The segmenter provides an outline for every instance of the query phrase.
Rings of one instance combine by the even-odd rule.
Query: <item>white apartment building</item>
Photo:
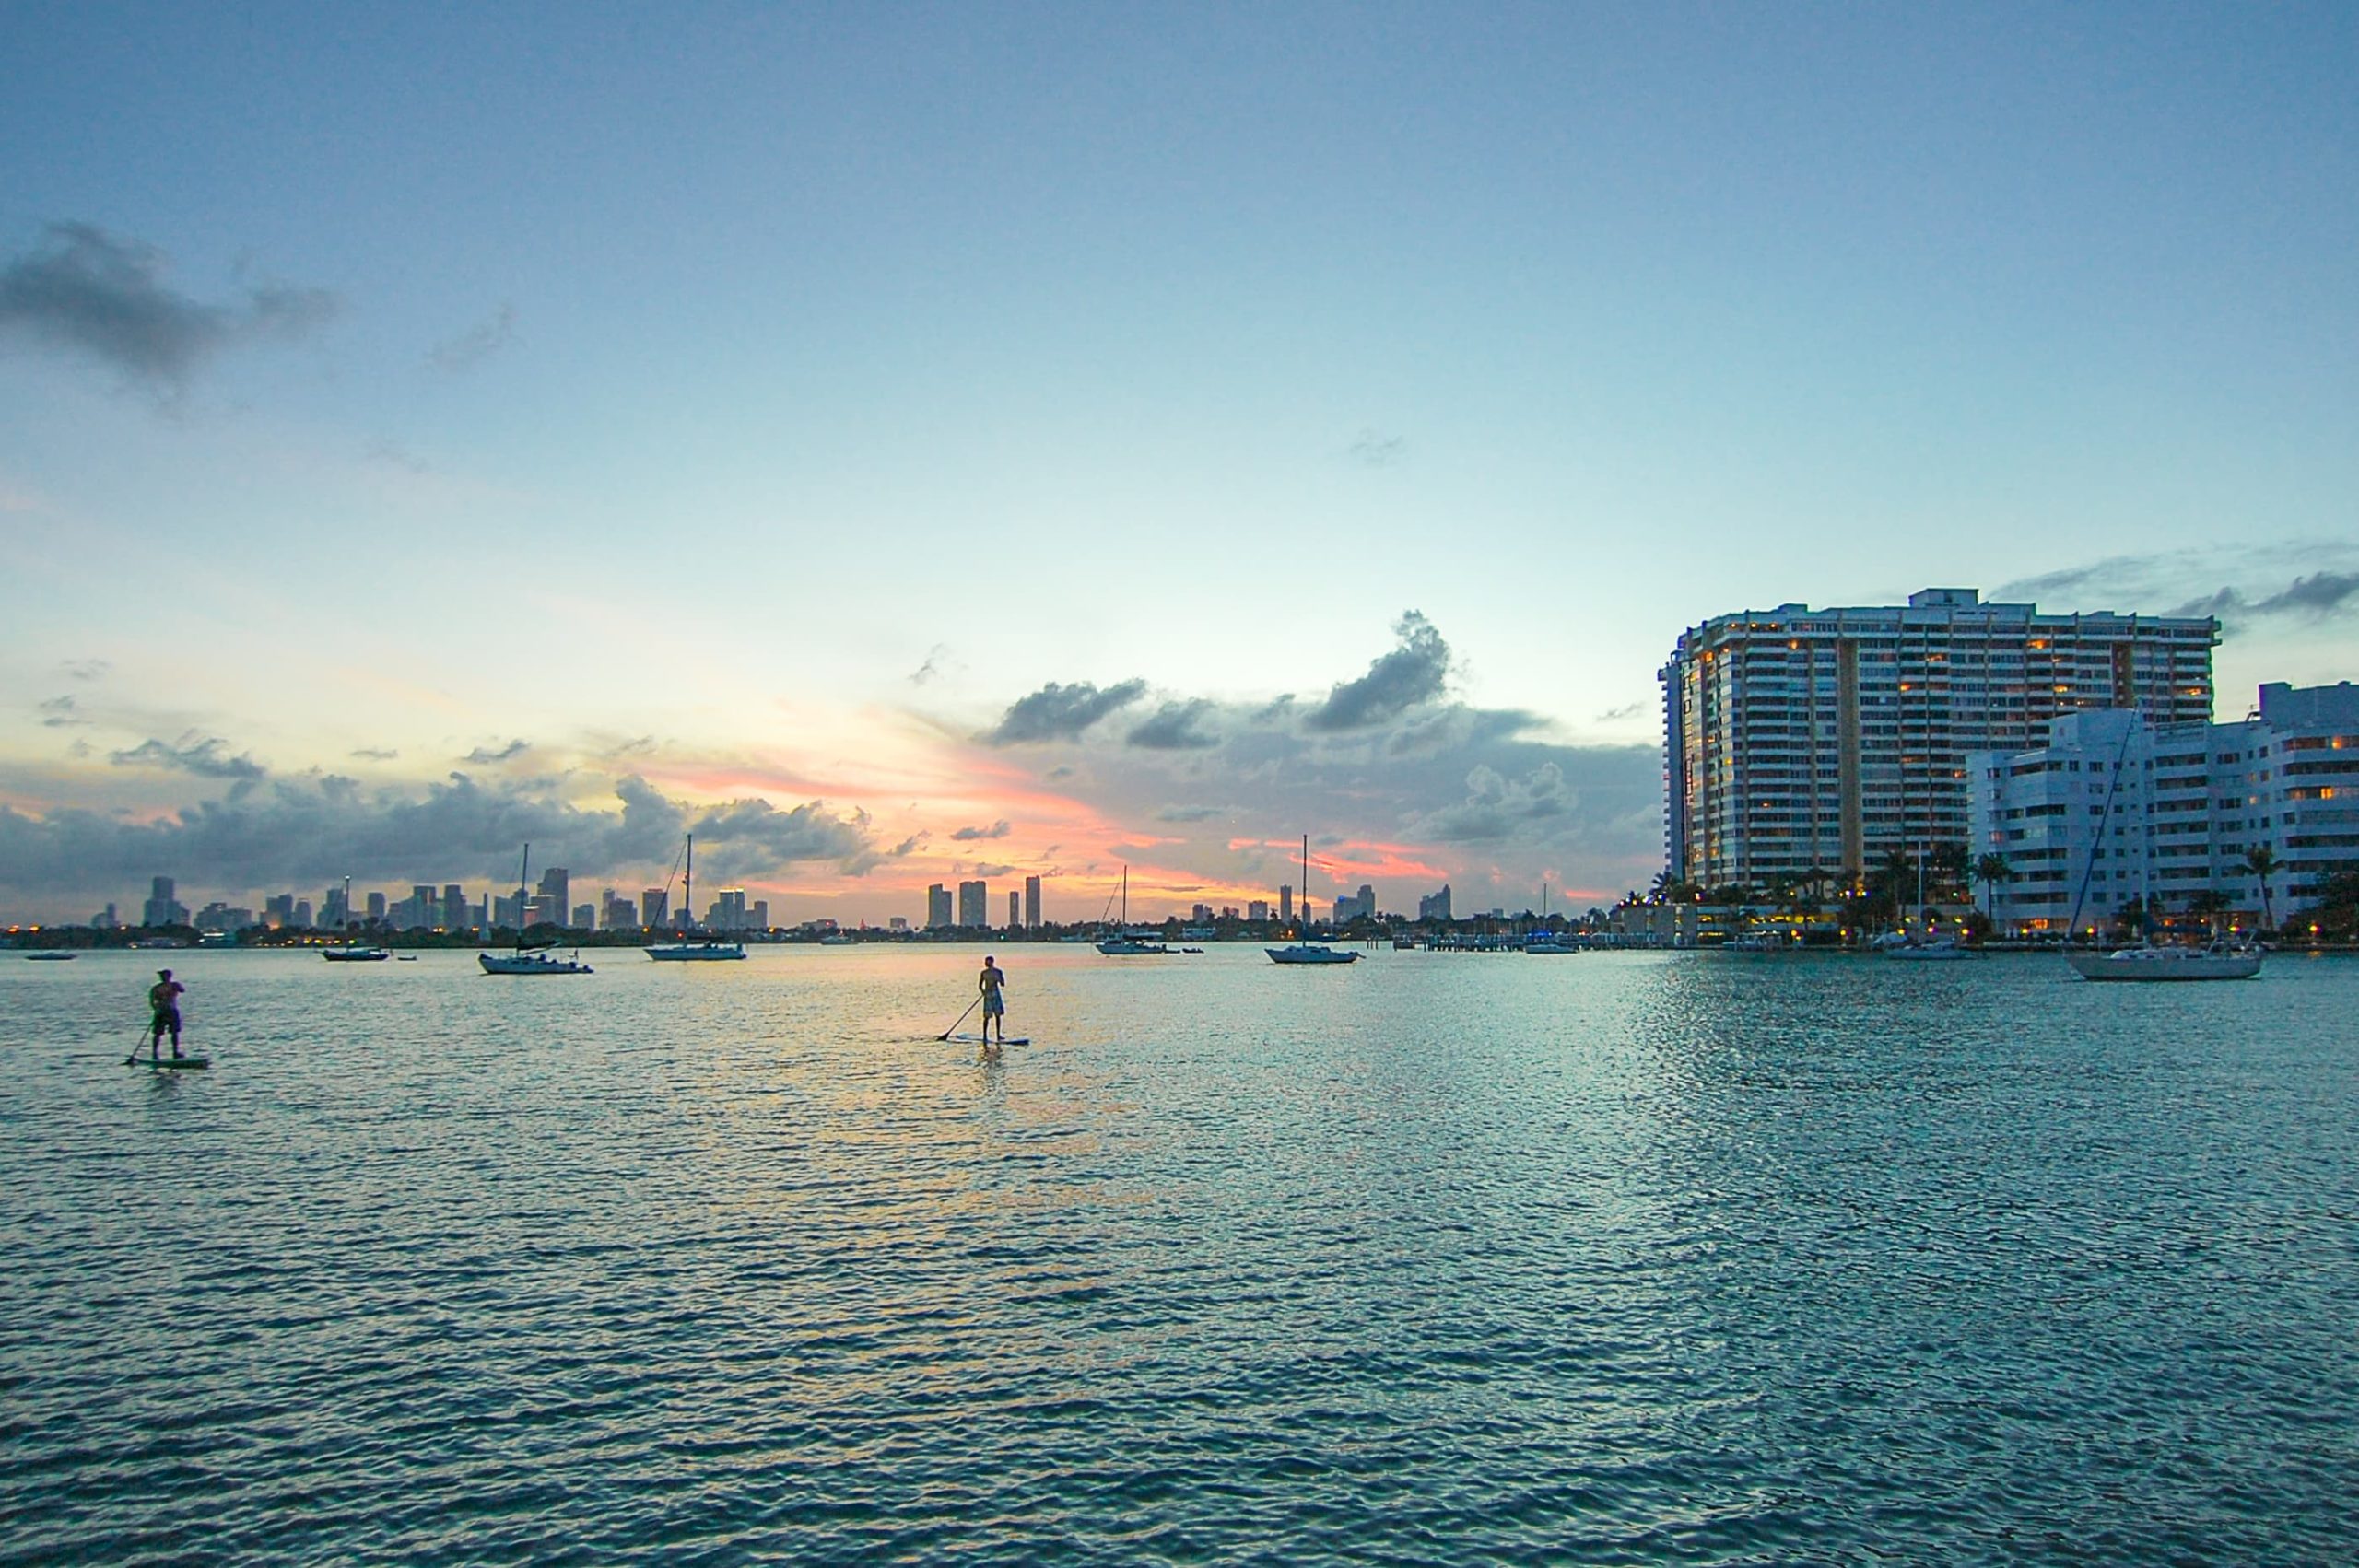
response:
[[[1686,631],[1663,670],[1667,780],[1666,861],[1673,877],[1704,884],[1760,883],[1776,875],[1866,871],[1895,850],[1913,858],[1968,839],[1967,754],[1982,749],[2015,753],[2046,745],[2054,720],[2081,709],[2130,708],[2165,725],[2210,719],[2215,620],[2098,614],[2043,614],[2032,603],[1983,603],[1974,589],[1927,589],[1902,606],[1812,609],[1797,603],[1716,617]]]
[[[2329,875],[2359,869],[2359,691],[2349,683],[2318,687],[2264,685],[2253,715],[2237,722],[2154,725],[2130,711],[2091,712],[2056,720],[2046,746],[2018,752],[1983,751],[1971,755],[1971,848],[1977,856],[1996,852],[2009,862],[2010,878],[1991,890],[1994,922],[2001,931],[2063,930],[2078,912],[2077,930],[2105,925],[2125,903],[2154,898],[2165,914],[2184,914],[2203,894],[2222,895],[2231,919],[2249,925],[2264,916],[2261,879],[2246,863],[2250,849],[2266,847],[2275,858],[2266,911],[2281,920],[2316,898]]]

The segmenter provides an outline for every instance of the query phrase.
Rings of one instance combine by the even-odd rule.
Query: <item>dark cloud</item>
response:
[[[1364,428],[1355,439],[1349,450],[1349,456],[1353,462],[1362,466],[1381,468],[1392,465],[1405,455],[1405,439],[1397,435],[1384,436],[1372,428]]]
[[[400,755],[397,750],[375,748],[358,748],[348,754],[351,759],[372,762],[380,762],[394,760]]]
[[[315,331],[334,314],[337,302],[326,291],[271,284],[248,287],[237,305],[208,305],[174,291],[163,282],[167,260],[152,247],[119,239],[89,224],[64,223],[50,226],[44,243],[0,268],[0,329],[105,364],[132,382],[167,395],[178,392],[205,362],[231,345],[264,337],[300,338]]]
[[[1484,842],[1508,838],[1539,820],[1567,815],[1579,806],[1579,798],[1568,790],[1559,766],[1545,762],[1520,778],[1510,779],[1485,764],[1471,769],[1465,780],[1467,794],[1461,802],[1429,814],[1416,825],[1420,835],[1450,843]]]
[[[365,790],[352,778],[332,776],[241,784],[225,800],[193,806],[161,821],[131,820],[85,810],[61,810],[35,818],[0,807],[0,885],[51,898],[65,893],[111,898],[158,873],[178,876],[186,889],[229,895],[323,886],[343,875],[400,882],[479,880],[494,887],[511,884],[522,843],[532,842],[536,862],[569,866],[578,877],[607,875],[668,864],[686,828],[686,812],[640,778],[624,778],[615,787],[620,811],[586,811],[539,788],[483,784],[457,774],[421,790]],[[774,865],[808,848],[824,856],[856,839],[856,831],[815,807],[798,809],[789,828],[738,818],[722,830],[751,869]]]
[[[2265,618],[2322,618],[2341,610],[2359,591],[2359,573],[2323,571],[2295,579],[2286,589],[2258,600],[2248,600],[2240,591],[2229,586],[2169,611],[2173,616],[2213,615],[2226,625],[2236,626]]]
[[[41,721],[44,727],[53,728],[78,727],[88,724],[89,720],[79,713],[76,699],[69,695],[43,700],[38,706],[42,717]]]
[[[1064,685],[1053,682],[1010,706],[994,730],[980,737],[986,744],[1002,745],[1074,740],[1097,721],[1144,696],[1145,682],[1133,678],[1101,690],[1089,682]]]
[[[512,759],[529,749],[531,743],[527,741],[520,738],[512,740],[496,750],[484,746],[477,746],[460,760],[476,766],[490,766]]]
[[[849,820],[815,801],[782,812],[762,799],[745,799],[709,811],[694,825],[699,846],[709,843],[717,848],[714,864],[725,875],[738,875],[774,870],[791,863],[849,860],[869,850],[863,815]]]
[[[886,853],[891,857],[899,858],[905,857],[912,853],[925,842],[927,837],[924,833],[911,834],[891,848]]]
[[[1009,864],[978,862],[972,869],[974,876],[984,878],[1006,876],[1014,872],[1016,868]]]
[[[1625,722],[1647,715],[1653,709],[1653,706],[1644,700],[1625,705],[1596,715],[1592,722],[1603,724]]]
[[[1326,700],[1304,718],[1305,728],[1323,731],[1348,731],[1382,724],[1416,705],[1442,696],[1450,664],[1450,651],[1437,629],[1417,611],[1406,612],[1393,628],[1401,645],[1372,661],[1367,673],[1356,680],[1334,685]]]
[[[1163,808],[1156,813],[1156,821],[1172,824],[1191,824],[1223,819],[1234,813],[1230,808],[1203,805],[1174,805]]]
[[[175,746],[152,738],[134,748],[109,753],[110,761],[116,766],[143,766],[186,772],[199,777],[251,781],[264,778],[266,770],[247,755],[227,755],[228,743],[216,736],[196,740],[193,731],[182,735]]]
[[[507,347],[514,340],[515,310],[511,302],[503,302],[490,317],[456,337],[434,346],[428,355],[428,363],[439,371],[454,374],[467,370]]]
[[[1206,734],[1195,727],[1215,710],[1215,704],[1203,698],[1163,703],[1156,713],[1133,729],[1126,737],[1128,745],[1156,750],[1188,750],[1211,748],[1220,743],[1217,736]]]
[[[88,659],[61,662],[60,671],[69,678],[88,682],[94,682],[103,678],[112,671],[111,661],[102,659]]]
[[[930,648],[920,667],[907,678],[912,685],[922,686],[939,676],[943,671],[943,665],[949,654],[947,645],[937,644]]]
[[[950,835],[951,840],[962,842],[994,839],[1006,837],[1011,831],[1011,825],[1005,820],[999,820],[988,827],[963,826]]]

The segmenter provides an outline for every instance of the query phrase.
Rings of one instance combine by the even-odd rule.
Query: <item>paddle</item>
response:
[[[951,1026],[936,1037],[938,1041],[946,1041],[982,1000],[980,994],[957,1018]]]
[[[148,1036],[148,1026],[142,1026],[135,1035],[135,1050],[124,1059],[124,1065],[135,1065],[138,1059],[138,1044]]]

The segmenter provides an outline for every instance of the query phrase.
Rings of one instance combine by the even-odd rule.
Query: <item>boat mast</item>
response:
[[[684,901],[683,915],[685,930],[693,930],[695,927],[693,905],[693,832],[687,834],[683,897]]]

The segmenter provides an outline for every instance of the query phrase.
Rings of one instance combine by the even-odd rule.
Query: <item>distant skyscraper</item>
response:
[[[2045,746],[2052,720],[2081,708],[2135,708],[2159,724],[2209,720],[2212,693],[2210,654],[2219,629],[2212,618],[2039,613],[2031,603],[1981,603],[1975,590],[1931,589],[1912,595],[1907,606],[1812,610],[1799,603],[1710,618],[1684,633],[1662,671],[1668,771],[1667,864],[1672,876],[1708,886],[1765,884],[1775,876],[1868,871],[1895,851],[1911,857],[1968,840],[1967,752],[2021,752]]]
[[[640,896],[640,923],[641,927],[652,930],[662,929],[668,922],[668,889],[645,889]]]
[[[1452,889],[1446,883],[1438,893],[1419,897],[1418,920],[1449,921],[1452,919]]]
[[[927,891],[927,911],[926,925],[928,929],[946,929],[954,924],[951,895],[943,884],[930,884]]]
[[[584,903],[574,907],[570,922],[571,928],[586,930],[594,928],[596,909],[592,904]]]
[[[1011,890],[1008,895],[1008,926],[1011,930],[1022,929],[1021,895],[1018,892]]]
[[[151,880],[151,896],[143,904],[142,925],[152,927],[188,924],[189,915],[187,909],[176,900],[174,878],[159,875]]]
[[[462,884],[444,884],[442,890],[440,925],[447,930],[464,930],[469,926],[467,901]]]
[[[552,919],[562,922],[569,909],[569,871],[563,866],[546,869],[540,879],[538,891],[548,907],[556,911]]]
[[[366,896],[366,909],[368,918],[372,920],[383,921],[387,911],[387,901],[382,892],[370,892]]]
[[[1294,896],[1292,885],[1288,884],[1280,887],[1278,900],[1279,919],[1282,923],[1291,922],[1294,917]]]
[[[988,892],[986,881],[976,880],[961,882],[958,885],[957,925],[968,928],[982,928],[988,926]]]
[[[1041,879],[1035,875],[1026,877],[1024,884],[1024,911],[1022,923],[1026,929],[1036,930],[1042,925],[1041,906]]]
[[[1270,904],[1265,900],[1252,900],[1248,903],[1246,919],[1254,922],[1264,922],[1270,919]]]

